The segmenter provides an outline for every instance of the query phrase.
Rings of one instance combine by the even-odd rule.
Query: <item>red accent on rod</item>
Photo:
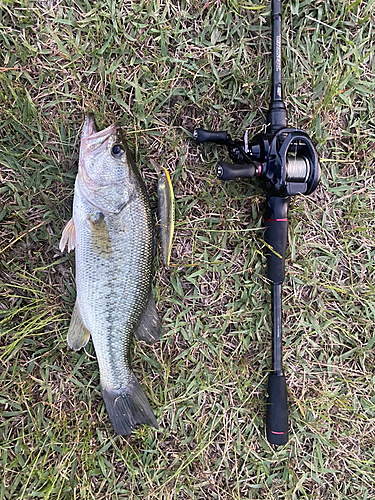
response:
[[[270,430],[271,433],[277,435],[282,435],[288,432],[289,431],[278,432]]]
[[[258,170],[257,177],[259,177],[261,175],[262,169],[261,163],[258,163]]]
[[[278,222],[285,221],[287,222],[288,220],[287,218],[284,218],[280,219],[265,219],[265,222],[276,222],[274,221]]]

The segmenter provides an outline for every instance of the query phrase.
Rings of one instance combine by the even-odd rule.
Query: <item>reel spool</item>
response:
[[[299,182],[306,183],[309,177],[311,169],[310,163],[307,157],[301,156],[296,157],[288,154],[286,164],[286,178],[287,182]]]

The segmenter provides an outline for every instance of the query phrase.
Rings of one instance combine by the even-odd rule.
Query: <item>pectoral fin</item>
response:
[[[152,290],[145,310],[137,326],[134,331],[134,335],[137,340],[141,340],[149,344],[154,343],[159,340],[162,330],[162,324],[157,312],[154,298]]]
[[[105,258],[110,258],[112,254],[111,242],[108,227],[104,215],[99,212],[88,217],[89,222],[91,227],[91,243],[93,251],[96,255]]]
[[[63,252],[65,248],[66,244],[68,247],[68,253],[75,248],[76,244],[76,236],[75,225],[73,219],[70,219],[66,225],[63,231],[59,246],[60,251]]]
[[[86,345],[90,337],[90,332],[84,325],[79,309],[77,301],[74,307],[68,332],[67,337],[67,342],[70,348],[77,351]]]

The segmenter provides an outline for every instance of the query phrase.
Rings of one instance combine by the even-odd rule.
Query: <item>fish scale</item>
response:
[[[68,248],[75,248],[77,298],[68,335],[68,343],[76,351],[85,344],[91,334],[99,365],[101,390],[110,419],[116,432],[120,434],[129,434],[137,424],[147,423],[157,428],[156,420],[149,403],[131,369],[130,346],[133,335],[150,343],[160,338],[161,324],[156,311],[151,286],[154,230],[149,202],[144,184],[123,141],[118,125],[114,125],[100,132],[96,132],[93,117],[89,115],[83,128],[78,175],[76,180],[72,219],[64,230],[60,248],[68,244]],[[114,157],[115,146],[123,152],[119,158]]]
[[[77,233],[81,235],[81,241],[76,247],[76,265],[80,270],[76,279],[78,301],[83,321],[91,333],[99,363],[102,387],[119,387],[129,380],[131,375],[130,367],[128,363],[131,333],[145,307],[151,284],[152,231],[150,214],[146,204],[133,201],[118,215],[105,218],[111,237],[112,254],[110,258],[102,257],[93,253],[91,242],[91,228],[87,221],[93,208],[82,196],[78,187],[74,206],[79,206],[73,212]],[[125,357],[118,357],[117,351],[123,352]],[[92,284],[99,281],[100,287],[93,287]],[[132,215],[137,212],[137,224]],[[126,226],[126,232],[118,231]],[[144,228],[143,232],[138,231],[140,226]],[[113,279],[114,275],[121,279]]]

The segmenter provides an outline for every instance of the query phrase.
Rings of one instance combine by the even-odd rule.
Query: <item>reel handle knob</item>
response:
[[[217,177],[222,181],[227,181],[232,180],[236,178],[253,178],[258,177],[261,173],[261,166],[259,162],[254,161],[250,163],[244,164],[234,164],[226,162],[219,162],[217,168]]]
[[[230,136],[224,131],[210,131],[199,128],[194,130],[193,137],[197,144],[208,142],[217,144],[226,145],[230,140]]]

